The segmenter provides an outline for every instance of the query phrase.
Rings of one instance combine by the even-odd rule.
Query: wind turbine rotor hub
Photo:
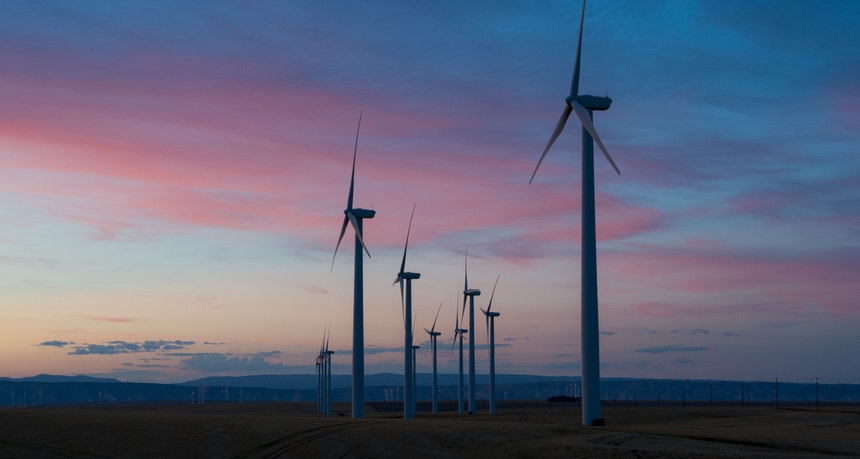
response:
[[[578,95],[576,96],[570,96],[566,98],[566,102],[569,103],[575,100],[585,108],[594,111],[599,111],[608,110],[612,102],[612,98],[587,95]]]
[[[346,214],[352,213],[356,218],[361,219],[370,219],[374,217],[377,211],[358,208],[354,208],[352,209],[348,209],[344,210],[345,215]]]

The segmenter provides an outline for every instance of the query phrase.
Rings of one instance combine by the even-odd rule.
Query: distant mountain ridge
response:
[[[85,375],[76,375],[72,376],[64,375],[59,375],[41,374],[35,376],[16,378],[0,377],[0,380],[7,381],[30,382],[55,383],[65,383],[69,382],[82,383],[119,383],[119,380],[111,378],[102,378]]]

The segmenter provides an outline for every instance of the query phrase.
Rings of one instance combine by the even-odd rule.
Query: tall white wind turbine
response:
[[[464,266],[465,277],[464,278],[464,292],[463,311],[465,311],[467,300],[469,304],[469,328],[472,332],[473,339],[469,340],[469,391],[468,395],[469,403],[469,412],[473,413],[477,412],[476,405],[476,386],[475,363],[475,345],[474,332],[475,328],[474,321],[474,297],[481,294],[480,289],[470,289],[468,285],[468,270],[467,266],[468,252],[466,252],[466,258]]]
[[[442,305],[441,302],[432,326],[430,330],[424,329],[430,337],[432,357],[432,414],[438,414],[437,375],[437,337],[441,335],[441,332],[434,331],[437,322],[439,313],[441,310]]]
[[[404,328],[404,419],[410,419],[414,417],[415,397],[414,370],[414,351],[412,351],[414,330],[412,315],[412,280],[420,279],[420,273],[406,272],[405,268],[409,237],[411,232],[411,225],[414,217],[415,207],[413,207],[406,238],[401,266],[393,285],[400,283],[401,300]]]
[[[347,203],[347,207],[344,211],[345,216],[339,238],[334,253],[332,263],[333,268],[337,251],[346,231],[347,226],[351,224],[355,234],[354,285],[353,332],[352,363],[352,418],[364,418],[364,337],[363,304],[363,259],[362,248],[370,258],[369,252],[363,240],[363,220],[373,218],[376,211],[353,207],[355,168],[357,152],[357,145],[362,115],[360,114],[356,136],[350,186]]]
[[[495,414],[496,410],[495,383],[495,357],[494,350],[495,346],[494,335],[494,321],[501,313],[491,311],[495,291],[500,275],[499,275],[493,287],[487,309],[480,309],[485,316],[487,322],[487,326],[489,353],[489,363],[490,367],[489,372],[489,410],[490,414]]]
[[[620,172],[598,135],[592,120],[593,110],[609,110],[612,100],[607,97],[579,95],[580,58],[585,7],[585,1],[583,1],[578,41],[570,94],[565,100],[566,106],[536,166],[529,183],[531,184],[540,165],[549,150],[562,131],[571,112],[575,112],[582,125],[582,189],[581,312],[582,372],[582,425],[603,425],[600,411],[600,400],[599,335],[595,215],[594,170],[594,152],[593,143],[595,142],[619,176]]]

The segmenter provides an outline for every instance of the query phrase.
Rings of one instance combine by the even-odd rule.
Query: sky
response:
[[[355,174],[355,205],[378,212],[365,226],[365,330],[367,373],[403,371],[403,322],[398,288],[391,285],[398,271],[411,210],[416,207],[406,268],[422,275],[413,285],[419,372],[430,372],[429,329],[439,306],[439,372],[457,372],[452,340],[468,247],[470,287],[482,289],[476,307],[486,307],[495,279],[497,373],[580,375],[580,130],[573,118],[529,186],[529,178],[562,110],[570,85],[580,14],[578,2],[450,1],[429,2],[97,1],[5,2],[0,29],[0,375],[85,374],[143,382],[180,382],[211,375],[312,373],[323,334],[329,327],[334,373],[351,373],[353,243],[350,231],[332,263],[346,202],[358,118],[362,115]],[[594,115],[596,128],[621,171],[618,176],[600,154],[595,158],[602,377],[812,381],[860,383],[860,56],[860,3],[853,1],[592,1],[587,5],[583,36],[580,93],[612,97],[612,107]],[[473,335],[479,374],[488,371],[486,326],[478,310]]]

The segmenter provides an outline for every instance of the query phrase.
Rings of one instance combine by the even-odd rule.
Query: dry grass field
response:
[[[841,456],[860,457],[860,407],[827,407],[818,412],[813,409],[776,409],[772,407],[603,408],[607,427],[579,427],[579,409],[538,409],[509,411],[492,416],[485,413],[469,416],[447,413],[436,416],[421,413],[412,421],[401,420],[398,413],[369,411],[365,420],[350,420],[347,406],[334,406],[346,415],[325,418],[315,412],[313,404],[283,403],[255,404],[161,405],[110,405],[9,408],[0,409],[0,457],[59,457],[70,458],[113,457],[234,457],[243,458],[288,457],[424,458],[429,457],[626,457],[655,458],[798,457]]]

